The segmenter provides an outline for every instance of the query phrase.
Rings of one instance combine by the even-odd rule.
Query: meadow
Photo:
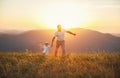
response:
[[[113,52],[114,53],[101,52],[97,53],[97,52],[90,53],[85,52],[77,54],[68,54],[64,57],[55,57],[52,55],[50,55],[46,56],[40,53],[22,52],[23,53],[15,52],[8,52],[6,53],[0,52],[0,78],[120,78],[120,52],[117,53]]]

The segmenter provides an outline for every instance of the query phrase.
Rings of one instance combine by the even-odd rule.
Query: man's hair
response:
[[[61,26],[60,27],[62,26],[59,24],[58,23],[57,27]]]

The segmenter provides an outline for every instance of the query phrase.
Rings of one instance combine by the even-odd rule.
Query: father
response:
[[[57,56],[57,53],[60,46],[61,46],[62,50],[62,56],[66,55],[65,54],[65,42],[64,38],[65,32],[71,34],[75,36],[76,34],[69,31],[67,31],[61,28],[63,27],[60,25],[57,26],[57,31],[55,32],[53,38],[52,39],[51,48],[53,45],[53,43],[56,37],[57,37],[56,45],[55,52],[55,56]]]

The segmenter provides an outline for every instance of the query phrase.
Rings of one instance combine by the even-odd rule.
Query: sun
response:
[[[79,8],[78,10],[77,5],[73,5],[73,3],[65,4],[67,3],[62,3],[62,7],[61,4],[53,4],[49,6],[49,5],[45,8],[43,9],[45,9],[42,14],[42,17],[41,17],[43,21],[43,23],[47,25],[48,27],[49,28],[53,28],[51,29],[57,28],[55,27],[59,24],[61,24],[63,28],[72,28],[79,27],[88,22],[90,18],[89,14],[88,13],[85,9],[81,8]]]

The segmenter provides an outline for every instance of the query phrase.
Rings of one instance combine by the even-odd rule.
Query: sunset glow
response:
[[[60,1],[52,0],[34,0],[36,1],[30,0],[1,0],[0,3],[0,30],[20,30],[45,29],[55,29],[58,24],[60,24],[64,27],[62,28],[75,28],[77,27],[90,29],[99,31],[104,32],[116,33],[120,32],[120,21],[119,23],[120,17],[120,1],[118,0],[78,0],[69,0],[71,1],[65,0],[58,0]]]
[[[57,23],[58,24],[60,24],[64,27],[62,28],[73,28],[83,26],[81,25],[88,23],[86,22],[92,21],[92,19],[89,14],[89,12],[88,12],[84,9],[83,8],[79,8],[79,11],[77,7],[79,6],[72,3],[66,4],[68,3],[61,4],[63,3],[59,3],[54,5],[53,5],[45,8],[45,10],[43,12],[42,19],[45,25],[46,23],[48,27],[49,25],[49,28],[56,28]],[[37,19],[40,20],[40,19],[41,18]]]

